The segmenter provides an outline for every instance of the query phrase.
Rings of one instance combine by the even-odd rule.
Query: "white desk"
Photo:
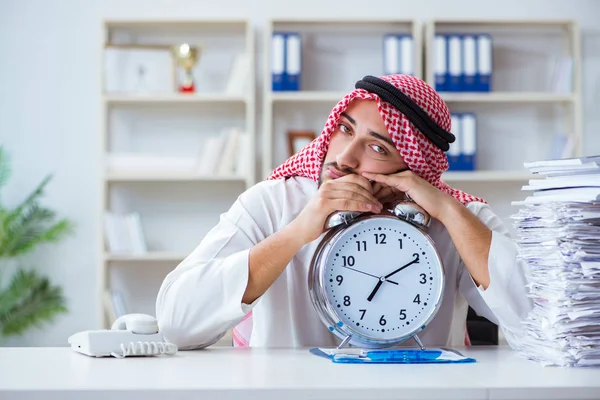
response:
[[[117,359],[113,358],[93,358],[74,352],[68,348],[0,348],[0,399],[104,399],[228,399],[371,399],[441,399],[600,399],[600,368],[581,369],[548,367],[523,359],[507,347],[473,347],[459,351],[478,360],[476,364],[440,365],[357,365],[337,364],[309,353],[307,349],[282,350],[218,348],[181,352],[174,356]]]

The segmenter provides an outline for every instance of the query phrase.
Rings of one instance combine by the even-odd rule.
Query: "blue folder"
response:
[[[440,348],[423,350],[406,348],[400,349],[392,349],[376,350],[352,348],[337,349],[317,348],[311,348],[310,352],[315,355],[329,359],[334,363],[357,364],[408,364],[473,363],[477,360],[467,357],[455,350]]]

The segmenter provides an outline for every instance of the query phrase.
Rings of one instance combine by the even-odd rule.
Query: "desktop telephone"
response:
[[[68,340],[73,350],[89,356],[100,357],[113,356],[119,358],[130,356],[174,355],[177,351],[177,346],[172,343],[164,342],[162,335],[159,331],[156,319],[150,315],[142,314],[128,314],[120,317],[113,323],[110,330],[93,330],[83,331],[70,336]]]

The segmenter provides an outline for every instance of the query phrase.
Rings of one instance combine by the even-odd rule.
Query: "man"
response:
[[[310,301],[307,278],[312,256],[325,232],[324,224],[330,213],[340,210],[380,213],[384,203],[406,193],[432,216],[432,223],[428,231],[435,243],[445,268],[446,284],[441,309],[419,337],[426,346],[448,346],[456,301],[462,295],[474,310],[509,331],[516,330],[533,305],[526,295],[526,281],[517,259],[517,249],[501,221],[483,200],[451,188],[439,178],[449,165],[445,154],[454,138],[450,132],[450,114],[444,102],[432,88],[420,79],[404,75],[392,75],[378,78],[368,76],[356,83],[357,89],[345,96],[333,110],[320,136],[274,171],[270,178],[244,192],[189,257],[167,276],[160,289],[157,300],[157,318],[165,339],[185,349],[206,347],[214,343],[251,313],[251,318],[244,319],[248,333],[235,332],[236,340],[254,346],[282,347],[337,346],[340,342],[321,322]]]

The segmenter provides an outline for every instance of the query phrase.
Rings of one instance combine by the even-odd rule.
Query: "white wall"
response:
[[[21,338],[10,340],[7,344],[18,346],[63,346],[69,335],[79,330],[96,328],[98,306],[96,297],[100,226],[99,213],[100,166],[99,161],[100,109],[100,27],[103,18],[251,18],[256,29],[258,50],[261,51],[261,28],[268,18],[297,17],[389,17],[426,19],[440,17],[514,18],[574,18],[580,22],[583,34],[583,51],[584,139],[586,154],[600,154],[600,117],[596,111],[600,98],[600,29],[596,23],[600,14],[600,2],[589,0],[505,0],[501,2],[433,0],[420,2],[401,0],[370,2],[359,0],[332,1],[306,0],[299,2],[256,0],[201,1],[197,0],[123,0],[88,1],[66,0],[0,0],[0,142],[12,154],[14,174],[7,191],[1,194],[3,203],[14,204],[46,174],[51,172],[56,175],[47,192],[46,204],[77,223],[77,235],[33,258],[32,262],[64,288],[69,299],[70,313],[61,317],[51,326],[31,331]],[[258,72],[260,76],[260,54]]]

